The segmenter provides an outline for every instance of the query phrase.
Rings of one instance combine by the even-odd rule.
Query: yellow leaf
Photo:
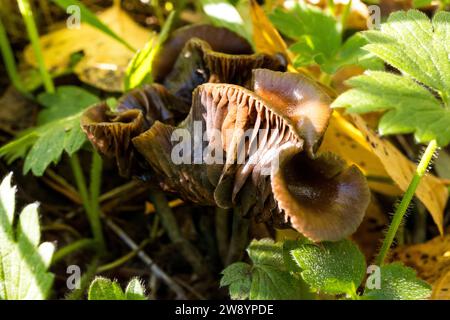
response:
[[[70,66],[70,58],[73,53],[82,52],[85,57],[75,66],[74,71],[82,81],[106,91],[123,91],[123,79],[126,68],[134,53],[122,44],[99,30],[85,23],[81,23],[79,30],[64,28],[50,33],[41,37],[40,39],[46,66],[52,73],[65,70]],[[142,48],[150,39],[152,33],[135,23],[119,6],[114,6],[98,14],[98,18],[107,25],[119,36],[127,40],[129,44],[135,48]],[[38,66],[32,49],[29,45],[25,50],[25,61],[34,66]]]
[[[288,50],[286,45],[284,41],[278,32],[274,27],[266,15],[264,11],[258,4],[255,0],[250,0],[250,13],[252,21],[253,31],[253,38],[255,46],[256,51],[273,55],[281,53],[289,60],[288,63],[290,63],[290,58]]]
[[[450,299],[450,235],[446,235],[445,237],[439,236],[425,243],[398,247],[394,249],[391,256],[391,260],[396,261],[401,261],[406,265],[415,269],[419,277],[433,285],[432,299]]]
[[[416,169],[416,165],[410,161],[394,146],[386,140],[379,137],[375,132],[371,130],[360,116],[352,114],[352,118],[356,126],[365,137],[368,146],[374,153],[378,157],[387,173],[403,192],[409,186]],[[416,196],[425,206],[431,214],[441,234],[443,234],[443,213],[448,197],[448,190],[442,181],[436,177],[430,174],[426,174],[421,180],[416,192]]]

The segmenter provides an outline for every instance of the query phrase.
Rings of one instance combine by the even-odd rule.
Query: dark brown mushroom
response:
[[[183,119],[188,111],[188,106],[172,95],[163,86],[156,84],[151,85],[146,85],[142,88],[133,90],[123,97],[118,101],[117,112],[112,112],[107,104],[103,102],[90,107],[83,115],[81,119],[81,126],[88,138],[97,150],[103,155],[110,158],[115,158],[117,163],[120,175],[125,176],[129,176],[133,167],[135,167],[135,152],[131,140],[152,126],[154,122],[158,120],[174,124]]]
[[[193,38],[198,38],[208,43],[214,51],[230,54],[252,54],[252,49],[249,43],[243,38],[228,29],[209,25],[200,24],[198,25],[191,25],[177,29],[171,35],[164,44],[155,59],[152,70],[154,80],[161,83],[172,70],[175,62],[188,41]]]
[[[314,153],[327,126],[331,112],[329,107],[330,99],[321,89],[310,80],[298,74],[283,73],[260,69],[254,71],[253,91],[237,85],[208,83],[200,86],[194,91],[191,111],[188,117],[177,127],[157,122],[149,130],[133,139],[133,144],[159,175],[167,188],[180,193],[182,197],[204,205],[217,205],[224,208],[237,207],[243,215],[255,217],[259,221],[269,221],[278,226],[285,226],[289,224],[315,241],[336,240],[344,237],[355,231],[362,219],[369,201],[369,193],[366,181],[360,171],[355,167],[347,168],[343,161],[334,156],[324,155],[316,157]],[[178,135],[182,142],[172,139]],[[180,154],[180,145],[185,147]]]
[[[276,56],[271,56],[263,53],[251,54],[229,54],[213,50],[210,44],[197,38],[193,38],[187,42],[178,57],[171,72],[167,75],[163,81],[163,85],[176,96],[182,99],[187,103],[191,104],[192,92],[198,85],[208,82],[236,84],[246,87],[251,83],[252,73],[252,69],[263,68],[278,71],[283,71],[286,67],[281,59]]]

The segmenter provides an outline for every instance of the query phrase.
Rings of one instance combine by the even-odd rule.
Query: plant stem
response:
[[[54,85],[51,77],[46,68],[40,44],[39,40],[39,36],[35,22],[33,18],[33,14],[31,8],[29,0],[17,0],[20,11],[25,23],[28,35],[36,57],[39,66],[39,70],[43,80],[46,92],[50,93],[54,93],[55,91]]]
[[[57,251],[54,255],[52,260],[52,264],[53,264],[59,261],[68,255],[73,253],[73,252],[87,248],[89,248],[94,247],[96,243],[95,240],[91,239],[80,239],[68,245],[63,247]]]
[[[427,147],[421,159],[414,175],[400,203],[397,207],[385,238],[379,253],[376,260],[377,265],[382,266],[389,250],[393,242],[398,229],[401,223],[410,203],[413,198],[420,181],[426,172],[429,164],[437,148],[437,144],[436,140],[432,140]]]
[[[150,198],[161,220],[161,222],[170,239],[174,244],[178,245],[183,256],[191,265],[195,272],[200,275],[207,273],[208,268],[204,261],[203,257],[199,251],[185,238],[183,236],[180,230],[175,217],[170,207],[164,194],[160,189],[152,188],[150,192]]]
[[[5,28],[0,17],[0,48],[3,58],[6,70],[11,81],[14,86],[17,90],[23,94],[28,95],[28,93],[19,77],[13,52],[9,41],[7,35]]]
[[[103,162],[101,156],[95,151],[93,151],[92,156],[92,161],[90,177],[90,195],[91,211],[91,223],[93,230],[94,238],[98,241],[103,251],[105,248],[105,243],[101,223],[100,212],[100,208],[99,197],[101,189],[101,178]]]
[[[247,218],[242,218],[240,214],[236,210],[233,214],[232,233],[231,238],[229,244],[229,249],[227,257],[225,262],[225,266],[227,266],[234,262],[239,261],[242,257],[246,247],[247,247],[249,240],[248,231],[249,233],[249,222]]]
[[[70,158],[70,162],[78,190],[83,201],[83,205],[87,214],[88,218],[95,241],[96,240],[97,244],[102,251],[105,247],[103,234],[100,222],[99,210],[95,210],[95,206],[93,207],[89,196],[88,191],[83,173],[81,167],[79,159],[77,154],[73,154]],[[97,161],[93,159],[93,162]],[[93,165],[94,168],[94,162]]]

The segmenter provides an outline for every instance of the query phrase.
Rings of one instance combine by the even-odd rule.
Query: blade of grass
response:
[[[20,11],[26,26],[27,32],[37,60],[39,66],[39,70],[44,84],[45,90],[49,93],[55,93],[55,88],[52,79],[49,73],[46,68],[40,44],[38,31],[34,20],[32,11],[29,0],[17,0]]]
[[[28,95],[28,93],[23,84],[18,74],[15,60],[13,52],[9,41],[7,35],[5,28],[0,17],[0,48],[4,62],[6,70],[11,81],[13,85],[17,90],[23,94]]]
[[[79,8],[80,12],[81,21],[87,23],[101,31],[116,40],[122,44],[130,50],[134,52],[137,50],[131,46],[128,42],[118,35],[105,24],[92,12],[78,0],[52,0],[54,3],[65,10],[71,6],[76,6]]]

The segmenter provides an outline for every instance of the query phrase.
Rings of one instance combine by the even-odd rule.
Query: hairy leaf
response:
[[[230,265],[223,272],[223,277],[221,281],[221,286],[229,285],[230,295],[233,299],[268,300],[281,299],[305,299],[310,298],[309,292],[304,283],[301,279],[287,269],[284,262],[282,242],[275,243],[269,239],[262,239],[261,241],[253,240],[247,250],[253,265],[251,266],[241,262]]]
[[[432,293],[430,285],[417,277],[414,270],[399,263],[394,263],[382,266],[380,276],[381,276],[379,289],[373,288],[375,289],[366,288],[364,297],[369,299],[388,300],[415,300],[428,298]]]
[[[39,204],[35,203],[26,206],[18,216],[17,228],[14,221],[15,201],[15,196],[16,188],[11,186],[11,182],[12,174],[9,174],[2,182],[0,186],[0,300],[44,300],[48,295],[53,283],[54,276],[47,271],[51,261],[54,250],[53,244],[47,242],[39,244],[41,235],[37,208]]]
[[[313,288],[319,291],[330,294],[339,294],[346,293],[353,296],[361,283],[365,274],[366,265],[364,256],[355,244],[348,240],[344,240],[339,242],[326,242],[319,244],[305,244],[291,251],[293,257],[303,271],[301,273],[303,279]]]
[[[115,281],[102,277],[97,277],[91,284],[89,289],[88,296],[88,300],[146,300],[145,291],[140,282],[139,279],[132,279],[127,286],[125,293],[121,288],[119,284]]]

